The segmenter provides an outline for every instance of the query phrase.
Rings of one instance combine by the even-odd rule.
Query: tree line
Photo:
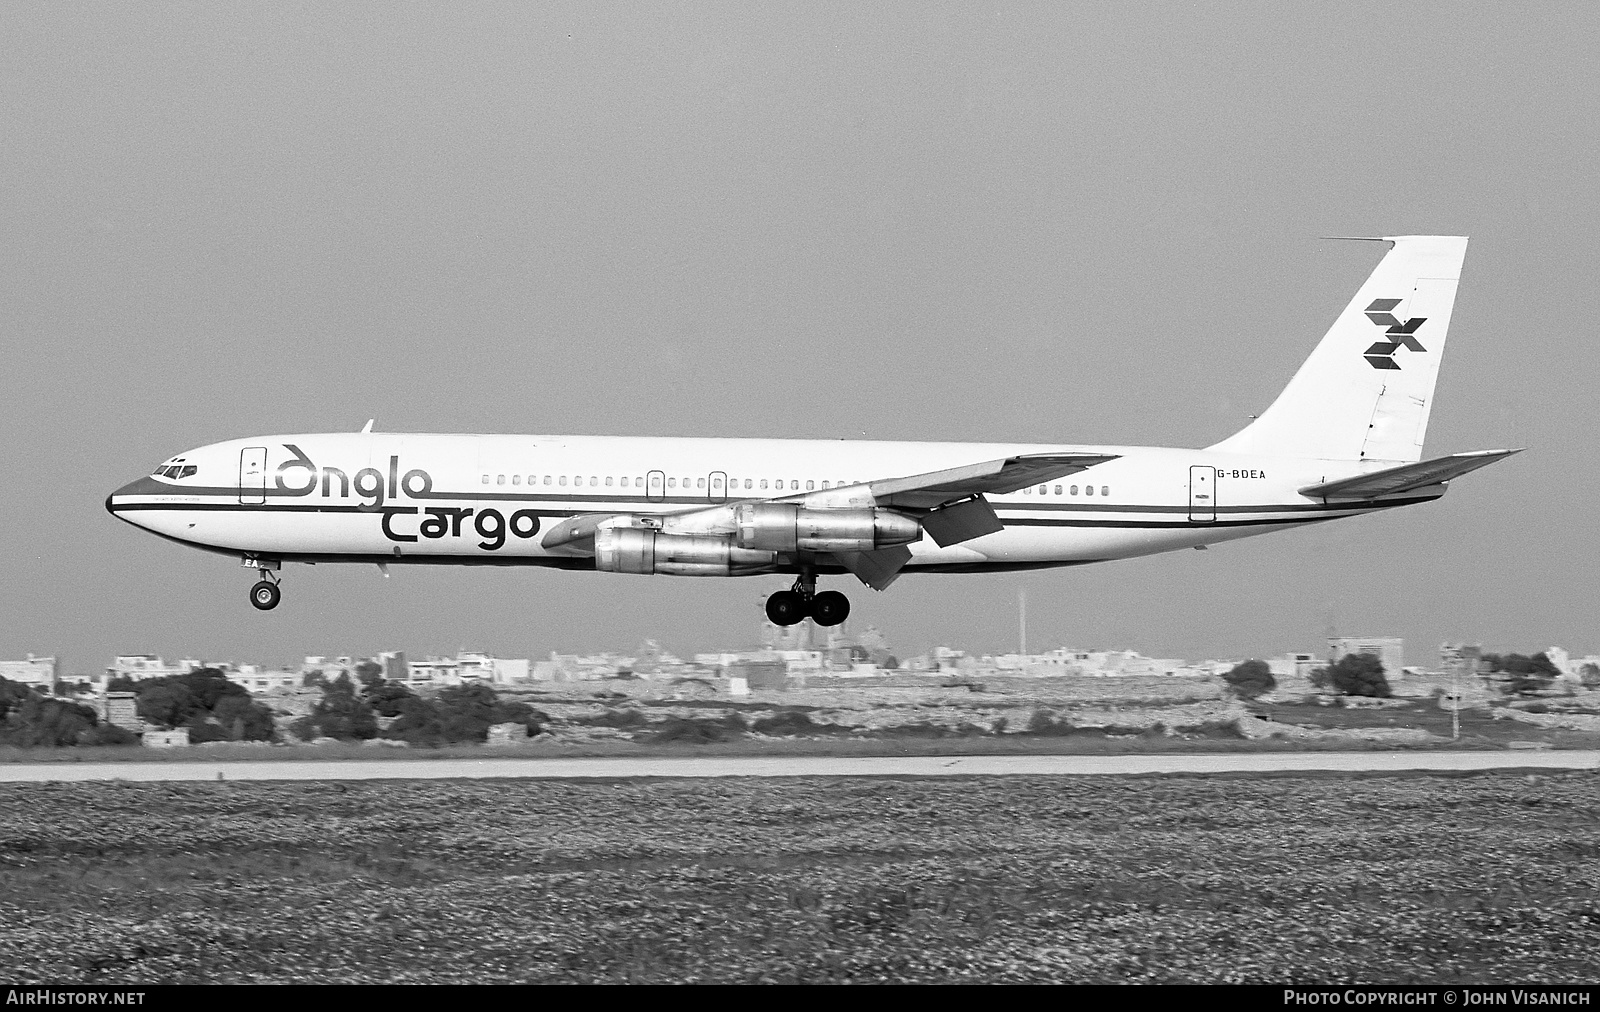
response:
[[[357,669],[357,681],[342,673],[332,680],[318,672],[307,676],[306,684],[321,687],[322,695],[309,714],[290,723],[288,731],[305,742],[325,737],[345,741],[387,739],[423,746],[486,741],[489,727],[510,723],[521,725],[528,737],[540,734],[549,716],[518,700],[502,700],[491,686],[476,682],[443,688],[432,698],[420,696],[401,683],[383,680],[375,664],[369,670]]]
[[[1393,694],[1380,658],[1372,653],[1346,654],[1336,662],[1312,669],[1309,676],[1313,687],[1341,695],[1387,698]],[[1547,690],[1562,673],[1543,651],[1530,656],[1514,653],[1481,655],[1479,670],[1487,675],[1504,675],[1502,688],[1509,695],[1527,695]],[[1238,664],[1222,676],[1236,694],[1245,699],[1254,699],[1275,689],[1276,683],[1266,662],[1252,659]],[[1600,688],[1600,667],[1590,662],[1579,671],[1580,680],[1586,688]]]
[[[0,745],[20,747],[130,744],[138,740],[134,734],[101,720],[93,708],[67,700],[44,695],[30,685],[0,678]]]
[[[354,681],[346,673],[330,680],[319,671],[308,674],[304,683],[322,690],[310,713],[287,724],[287,733],[304,742],[322,738],[355,741],[383,738],[421,746],[485,741],[491,725],[519,723],[529,737],[540,733],[550,717],[520,701],[500,699],[491,686],[474,683],[445,688],[432,698],[420,696],[402,684],[384,680],[377,664],[362,664]],[[139,680],[119,676],[108,683],[107,692],[134,692],[136,713],[150,727],[188,730],[190,743],[281,740],[273,710],[216,668],[200,668],[178,675]],[[23,747],[136,744],[139,735],[102,719],[93,707],[48,695],[27,684],[0,678],[0,745]]]

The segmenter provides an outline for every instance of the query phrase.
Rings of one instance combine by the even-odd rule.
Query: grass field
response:
[[[1440,982],[1591,981],[1600,976],[1600,775],[1570,773],[1453,776],[700,780],[696,781],[104,784],[0,786],[0,961],[10,982],[386,981],[541,982],[638,981],[1153,981]]]

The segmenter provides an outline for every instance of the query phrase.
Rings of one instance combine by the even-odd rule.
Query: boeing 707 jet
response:
[[[881,592],[904,573],[994,572],[1079,565],[1198,547],[1437,499],[1453,479],[1518,451],[1486,450],[1422,459],[1422,447],[1468,239],[1449,236],[1398,236],[1366,282],[1270,407],[1237,434],[1204,449],[1094,445],[532,435],[402,434],[371,431],[262,436],[216,443],[181,453],[107,497],[111,514],[174,542],[239,559],[258,576],[249,597],[258,610],[278,606],[282,563],[517,565],[626,574],[719,577],[783,574],[794,582],[767,597],[766,612],[776,624],[839,624],[851,608],[843,592],[816,590],[818,577],[846,574]]]

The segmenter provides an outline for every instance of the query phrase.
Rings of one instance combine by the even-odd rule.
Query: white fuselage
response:
[[[217,443],[182,454],[161,474],[126,485],[107,500],[108,510],[133,524],[202,549],[260,560],[527,565],[591,568],[593,561],[541,546],[541,534],[563,518],[592,513],[672,514],[723,502],[797,496],[831,487],[968,465],[976,461],[1039,453],[1113,453],[1117,458],[1023,491],[988,497],[1005,529],[941,549],[927,537],[912,544],[908,568],[1012,569],[1075,564],[1139,556],[1247,537],[1297,525],[1438,498],[1442,485],[1376,501],[1332,504],[1300,495],[1295,489],[1361,470],[1361,464],[1188,449],[1107,446],[646,437],[336,433],[260,437]]]

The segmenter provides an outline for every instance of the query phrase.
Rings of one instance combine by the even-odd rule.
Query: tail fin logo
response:
[[[1377,299],[1371,303],[1365,313],[1375,326],[1385,327],[1388,340],[1376,342],[1365,351],[1364,358],[1377,370],[1397,370],[1401,368],[1392,356],[1402,347],[1418,352],[1426,351],[1414,335],[1426,319],[1413,317],[1402,323],[1392,314],[1392,310],[1400,304],[1401,299]]]

